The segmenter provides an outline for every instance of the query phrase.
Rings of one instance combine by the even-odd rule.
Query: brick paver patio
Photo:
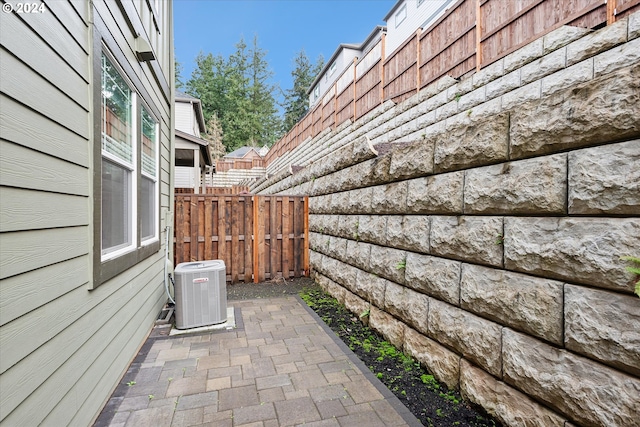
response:
[[[235,308],[236,328],[228,331],[218,331],[173,337],[152,333],[93,427],[120,426],[146,427],[229,426],[273,427],[280,426],[420,426],[419,422],[393,394],[381,384],[357,358],[297,296],[283,298],[230,301],[229,305]]]

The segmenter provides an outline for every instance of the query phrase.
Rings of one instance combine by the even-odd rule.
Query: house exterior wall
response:
[[[444,13],[446,9],[454,4],[455,0],[424,0],[420,2],[417,0],[405,0],[397,3],[391,10],[385,18],[387,25],[387,31],[385,51],[388,57],[399,47],[413,34],[421,27],[427,27]]]
[[[359,50],[341,46],[340,51],[333,61],[327,63],[323,73],[320,76],[310,93],[309,102],[310,100],[310,106],[314,106],[321,100],[323,96],[332,86],[337,79],[342,75],[343,71],[351,65],[354,59],[360,54]],[[333,72],[331,70],[331,65],[335,62],[336,66]],[[319,90],[315,91],[317,87]]]
[[[181,101],[175,101],[175,123],[176,129],[194,136],[200,137],[200,130],[196,118],[193,103]]]
[[[91,425],[147,336],[166,299],[163,286],[164,241],[167,212],[172,212],[172,148],[173,48],[172,5],[171,1],[71,1],[45,0],[43,12],[27,14],[3,13],[1,17],[0,106],[0,200],[0,414],[1,425]],[[95,166],[100,160],[100,74],[95,72],[104,48],[108,48],[133,83],[135,91],[159,120],[159,151],[158,238],[148,254],[105,280],[100,259],[100,223],[95,216],[95,201],[101,197],[95,186],[102,173]],[[133,28],[149,41],[157,59],[149,63],[138,63],[132,47],[136,45]]]

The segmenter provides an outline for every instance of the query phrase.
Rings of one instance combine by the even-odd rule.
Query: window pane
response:
[[[102,253],[103,255],[132,244],[131,218],[131,197],[130,193],[131,179],[131,172],[124,168],[113,163],[103,159],[102,164],[102,222],[101,226],[102,230]]]
[[[144,107],[142,107],[141,121],[142,123],[142,171],[155,178],[156,176],[156,161],[157,139],[157,123]]]
[[[132,124],[132,93],[127,84],[109,60],[103,54],[102,59],[102,151],[110,154],[129,165],[133,165]]]
[[[141,230],[141,239],[144,240],[155,237],[156,233],[156,188],[156,183],[146,177],[142,177],[141,182],[140,224]]]

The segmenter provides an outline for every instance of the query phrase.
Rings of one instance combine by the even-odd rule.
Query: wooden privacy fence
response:
[[[296,147],[309,137],[314,137],[327,128],[334,128],[348,120],[357,120],[376,107],[388,100],[399,103],[414,95],[429,84],[446,75],[456,78],[478,71],[532,41],[563,25],[592,28],[608,25],[640,9],[640,0],[458,0],[438,19],[426,28],[419,29],[393,52],[385,52],[385,36],[371,49],[346,68],[313,109],[273,146],[266,156],[267,164]]]
[[[297,277],[309,274],[308,221],[308,198],[300,196],[229,196],[190,194],[175,194],[175,231],[174,250],[175,266],[179,263],[217,259],[224,260],[226,268],[227,282],[234,283],[241,281],[258,283],[269,279]]]

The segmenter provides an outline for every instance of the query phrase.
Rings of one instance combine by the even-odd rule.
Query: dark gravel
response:
[[[305,288],[319,288],[311,278],[305,277],[284,280],[283,278],[273,281],[267,281],[256,284],[252,283],[238,283],[227,286],[227,300],[235,300],[258,299],[279,297],[289,295],[297,295]]]

